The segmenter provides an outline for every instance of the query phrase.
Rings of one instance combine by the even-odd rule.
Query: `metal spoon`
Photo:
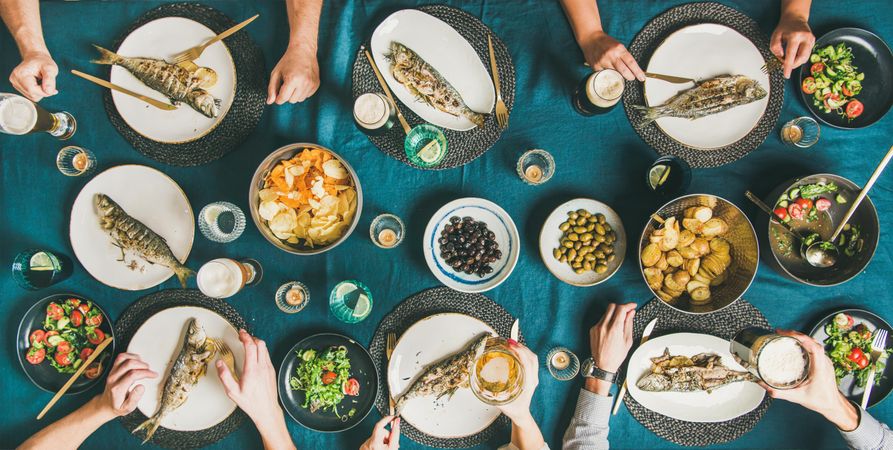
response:
[[[755,204],[764,212],[769,215],[771,220],[781,225],[790,233],[800,241],[800,253],[802,257],[808,261],[812,265],[816,265],[809,261],[807,253],[808,247],[803,244],[806,240],[802,235],[791,227],[789,223],[777,220],[775,215],[772,209],[750,191],[746,191],[745,196]]]
[[[816,267],[831,267],[836,263],[839,252],[835,244],[834,244],[851,217],[885,168],[893,156],[893,148],[892,146],[873,173],[849,208],[836,229],[828,241],[822,242],[816,242],[807,247],[806,254],[806,258],[809,263]]]

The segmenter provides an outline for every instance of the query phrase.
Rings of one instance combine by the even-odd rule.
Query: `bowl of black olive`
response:
[[[433,215],[426,228],[423,247],[426,262],[436,278],[446,286],[461,292],[484,292],[497,286],[507,279],[517,263],[520,251],[520,240],[516,226],[507,212],[491,201],[479,198],[461,198],[445,205]]]

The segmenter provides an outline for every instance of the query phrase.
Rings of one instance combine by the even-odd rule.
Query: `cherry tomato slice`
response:
[[[825,66],[822,62],[817,62],[812,65],[810,69],[810,73],[815,74],[820,73],[824,70]]]
[[[804,215],[803,211],[802,206],[797,203],[791,203],[788,207],[788,212],[791,218],[799,220],[803,219]]]
[[[81,301],[80,299],[73,298],[69,298],[67,301],[70,305],[76,307],[80,305]]]
[[[67,353],[71,352],[72,348],[72,344],[68,342],[63,340],[58,343],[56,347],[56,351],[59,353]]]
[[[73,360],[71,354],[67,353],[56,352],[54,358],[58,365],[63,366],[63,367],[72,364]]]
[[[84,348],[80,353],[79,355],[82,360],[86,361],[89,356],[93,353],[94,349],[90,348]]]
[[[100,376],[102,372],[102,366],[97,360],[85,369],[84,376],[89,379],[94,379]]]
[[[850,97],[854,94],[845,86],[847,85],[842,85],[841,88],[842,93],[847,97]]]
[[[322,381],[324,385],[326,385],[330,384],[335,381],[336,377],[337,379],[337,374],[333,372],[327,371],[322,376]]]
[[[63,317],[65,312],[63,308],[55,302],[51,302],[47,307],[47,315],[52,319],[57,321]]]
[[[84,314],[86,315],[91,309],[90,305],[86,304],[87,303],[83,303],[79,305],[78,306],[78,310],[79,310]]]
[[[78,310],[73,310],[70,317],[71,321],[71,324],[76,327],[78,327],[82,325],[84,320],[84,317],[82,313]]]
[[[824,97],[824,102],[823,102],[825,107],[833,110],[838,108],[840,106],[836,107],[831,107],[835,105],[830,105],[829,101],[837,103],[840,99],[839,95],[835,93],[827,93]]]
[[[796,204],[800,205],[804,213],[808,213],[813,207],[813,203],[812,200],[804,198],[801,197],[796,200]]]
[[[850,100],[846,106],[846,114],[848,118],[853,119],[859,116],[863,113],[864,109],[863,103],[858,100]]]
[[[39,343],[43,344],[47,333],[40,329],[36,329],[30,334],[29,341],[32,345]]]
[[[55,336],[59,334],[57,331],[48,331],[50,332],[46,332],[44,338],[44,342],[48,345],[52,347],[54,346],[50,343],[50,337]]]
[[[351,378],[342,383],[342,393],[349,396],[355,396],[359,394],[359,387],[360,389],[359,383],[355,378]]]
[[[99,345],[104,339],[105,341],[105,336],[104,332],[100,329],[96,329],[91,333],[87,333],[87,338],[90,343],[94,345]]]
[[[817,89],[816,83],[814,77],[806,77],[802,82],[801,87],[804,93],[809,94],[814,94]]]
[[[46,348],[40,348],[30,347],[26,355],[26,360],[31,364],[35,365],[39,364],[45,360],[46,354]]]
[[[95,315],[86,317],[86,321],[87,325],[92,326],[99,326],[102,322],[103,319],[101,314],[97,313]]]
[[[778,219],[783,221],[788,218],[788,213],[786,209],[782,207],[781,207],[774,209],[774,213],[778,218]]]
[[[815,206],[817,210],[822,211],[827,211],[832,205],[831,201],[829,199],[822,197],[823,198],[818,198],[815,202]]]

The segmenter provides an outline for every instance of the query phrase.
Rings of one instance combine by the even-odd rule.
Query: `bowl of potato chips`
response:
[[[252,218],[263,236],[276,247],[293,254],[310,255],[322,253],[335,247],[346,239],[353,231],[358,221],[362,208],[362,192],[358,177],[350,165],[333,151],[316,144],[298,143],[284,146],[271,153],[259,166],[253,177],[249,195],[249,202]]]

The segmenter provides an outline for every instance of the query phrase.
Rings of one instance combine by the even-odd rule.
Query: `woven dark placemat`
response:
[[[458,167],[473,161],[487,151],[501,136],[503,129],[497,125],[495,111],[487,115],[484,126],[465,131],[443,129],[448,145],[448,152],[441,164],[432,168],[423,168],[411,163],[406,156],[404,148],[404,130],[398,125],[393,127],[383,135],[368,137],[382,152],[415,168],[431,170],[440,170]],[[503,42],[479,19],[459,9],[442,5],[426,5],[418,9],[443,21],[455,29],[474,49],[489,72],[490,68],[487,36],[491,34],[500,78],[501,94],[510,114],[513,106],[515,90],[515,69],[507,48]],[[363,93],[373,92],[384,93],[361,47],[357,52],[353,66],[352,91],[354,100]],[[426,122],[396,98],[401,111],[411,126]],[[389,70],[385,67],[379,67],[380,71]]]
[[[667,135],[653,122],[643,127],[635,126],[642,119],[631,105],[645,105],[643,82],[626,82],[623,100],[627,116],[638,134],[661,155],[674,155],[683,159],[695,168],[717,167],[740,159],[761,145],[777,123],[784,100],[784,80],[780,71],[770,71],[769,100],[765,112],[754,128],[743,138],[727,146],[711,149],[699,149],[685,145]],[[635,37],[629,47],[630,54],[645,67],[656,49],[670,34],[684,27],[705,23],[712,23],[724,25],[737,31],[754,43],[766,61],[776,57],[770,53],[768,39],[753,19],[733,8],[714,2],[684,4],[670,9],[651,20]]]
[[[376,400],[376,407],[382,415],[387,415],[389,406],[388,400],[389,390],[387,379],[388,362],[386,355],[386,341],[388,332],[395,332],[398,337],[417,321],[432,315],[442,313],[462,313],[481,320],[491,326],[500,336],[509,337],[514,318],[504,308],[483,295],[458,292],[446,287],[438,287],[425,290],[406,299],[387,315],[383,319],[374,333],[369,349],[371,355],[382,373],[379,377],[379,395]],[[504,415],[500,415],[489,427],[476,434],[460,438],[447,439],[430,436],[421,432],[406,421],[401,422],[401,433],[414,441],[424,445],[441,448],[467,448],[489,440],[496,432],[508,426],[510,422]],[[518,339],[523,342],[523,335]]]
[[[641,336],[647,323],[656,317],[660,317],[653,332],[654,337],[680,332],[704,333],[730,340],[739,330],[748,326],[770,327],[765,317],[754,306],[742,299],[717,312],[708,314],[689,314],[678,311],[668,306],[660,299],[653,299],[637,312],[634,321],[634,331],[637,338]],[[767,395],[753,411],[728,421],[715,423],[700,423],[677,420],[646,409],[627,393],[624,399],[626,405],[632,416],[644,426],[659,436],[674,443],[685,446],[705,446],[718,444],[735,440],[752,429],[759,421],[770,405],[772,399]]]
[[[249,330],[246,322],[229,304],[223,301],[206,297],[197,290],[187,289],[169,289],[147,295],[139,299],[129,306],[115,323],[115,331],[118,348],[126,351],[134,334],[145,321],[160,311],[174,307],[193,306],[208,309],[222,316],[237,329]],[[155,445],[166,448],[195,448],[207,446],[220,440],[238,428],[246,417],[238,406],[226,419],[210,428],[197,431],[177,431],[159,427],[150,441]],[[132,431],[148,418],[137,409],[119,419],[128,431]],[[144,439],[141,434],[133,439]]]
[[[260,47],[243,31],[227,38],[223,41],[233,59],[236,72],[236,90],[232,104],[225,115],[209,133],[195,140],[175,144],[158,142],[140,135],[125,122],[115,107],[110,90],[106,90],[103,96],[104,107],[114,127],[137,151],[154,160],[176,166],[196,166],[219,159],[238,147],[253,131],[260,121],[265,105],[268,75]],[[179,3],[160,6],[145,13],[116,40],[111,48],[119,48],[124,39],[140,26],[157,19],[168,17],[181,17],[199,22],[218,34],[235,25],[235,21],[211,7],[194,3]]]

